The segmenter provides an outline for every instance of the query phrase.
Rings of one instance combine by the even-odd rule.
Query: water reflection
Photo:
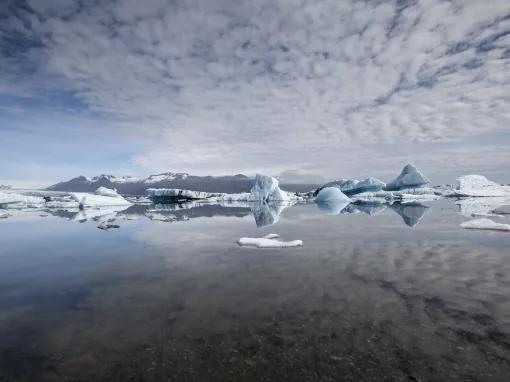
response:
[[[256,227],[263,227],[276,224],[285,210],[293,208],[294,203],[284,203],[274,202],[264,203],[246,202],[224,203],[219,204],[198,202],[190,202],[186,203],[160,204],[137,204],[127,207],[89,208],[81,210],[76,208],[64,209],[51,208],[46,209],[7,210],[2,216],[4,220],[20,215],[37,217],[48,216],[56,216],[79,222],[110,222],[116,220],[132,220],[145,218],[156,221],[167,222],[184,222],[195,218],[225,216],[244,217],[252,214]],[[426,205],[415,201],[409,202],[356,201],[351,203],[345,202],[316,203],[318,210],[327,215],[364,214],[372,216],[378,215],[388,210],[395,212],[402,218],[403,223],[410,227],[416,227],[430,208],[434,208],[437,202]],[[459,199],[455,202],[461,215],[466,217],[496,215],[494,216],[504,216],[510,203],[510,198],[493,198],[469,198]]]
[[[510,282],[510,259],[507,255],[508,242],[505,235],[474,235],[458,227],[459,216],[452,201],[441,201],[429,208],[416,204],[398,205],[357,203],[343,207],[337,216],[326,216],[314,205],[297,205],[282,211],[276,231],[284,236],[303,239],[305,246],[294,251],[239,249],[234,242],[239,236],[272,232],[274,227],[257,229],[251,217],[252,207],[162,205],[134,206],[116,213],[116,219],[134,219],[112,234],[55,219],[16,224],[5,224],[0,246],[5,252],[0,261],[0,380],[24,381],[231,380],[331,380],[390,381],[507,381],[510,377],[510,304],[508,298]],[[153,213],[190,219],[182,224],[157,224],[147,217]],[[397,220],[396,212],[412,224],[419,221],[421,229],[409,230]],[[263,211],[270,206],[256,206],[253,210]],[[271,221],[258,211],[264,222]],[[425,210],[428,218],[419,220]]]

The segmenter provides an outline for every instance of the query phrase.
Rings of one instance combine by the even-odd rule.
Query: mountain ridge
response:
[[[57,191],[92,192],[100,187],[115,188],[121,195],[132,195],[136,196],[145,194],[147,188],[169,188],[184,189],[196,191],[211,192],[236,193],[249,192],[253,184],[254,179],[242,174],[219,176],[197,176],[186,173],[166,172],[149,175],[148,177],[120,176],[105,174],[92,177],[79,176],[66,181],[60,182],[46,188],[46,190]],[[288,191],[297,192],[306,192],[318,186],[314,184],[287,184],[283,183],[280,185]]]

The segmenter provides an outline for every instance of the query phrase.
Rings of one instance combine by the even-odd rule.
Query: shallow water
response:
[[[132,381],[243,380],[369,381],[510,381],[510,233],[464,230],[458,225],[466,219],[450,199],[419,205],[343,210],[341,214],[312,204],[288,207],[278,218],[266,212],[243,207],[200,206],[192,209],[134,206],[112,218],[121,228],[104,231],[97,228],[98,222],[80,213],[41,211],[19,214],[0,221],[0,381]],[[235,243],[241,236],[260,237],[270,233],[279,233],[283,240],[302,239],[302,248],[272,249],[241,248]],[[495,217],[496,221],[508,223],[509,217]]]

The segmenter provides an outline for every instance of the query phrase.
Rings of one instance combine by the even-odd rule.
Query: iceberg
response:
[[[340,190],[340,188],[334,187],[325,187],[320,190],[315,198],[315,203],[327,203],[346,202],[350,203],[351,199]]]
[[[297,196],[282,190],[279,187],[279,183],[276,178],[259,174],[256,174],[255,180],[250,192],[250,201],[259,201],[263,202],[274,201],[280,201],[284,202],[297,199]]]
[[[302,240],[284,241],[278,240],[279,236],[278,234],[269,234],[261,238],[257,238],[243,237],[238,240],[237,243],[240,246],[245,246],[259,248],[278,248],[299,247],[303,245]]]
[[[454,191],[456,196],[481,197],[493,197],[510,196],[508,188],[489,180],[485,177],[481,175],[466,175],[458,178],[457,181],[458,185]]]
[[[403,189],[416,188],[421,187],[431,182],[430,180],[423,175],[415,166],[411,164],[407,164],[402,170],[400,174],[392,181],[387,184],[384,190],[389,191],[397,191]]]
[[[11,192],[0,192],[0,205],[4,205],[10,208],[17,208],[15,209],[24,208],[37,208],[44,207],[45,201],[44,197],[36,196],[32,196],[24,195],[19,193]]]
[[[78,203],[80,208],[92,207],[107,206],[117,206],[130,205],[132,204],[121,196],[122,195],[117,194],[115,190],[111,190],[103,187],[101,187],[95,192],[99,191],[99,194],[94,194],[77,192],[73,192],[69,193],[72,199]],[[108,193],[108,196],[103,195]]]
[[[351,203],[351,199],[347,196],[337,187],[325,187],[320,190],[314,200],[320,210],[324,213],[330,215],[337,215],[343,210]]]
[[[366,192],[377,192],[381,190],[385,187],[385,183],[373,177],[369,177],[361,181],[354,179],[350,179],[346,180],[342,179],[329,182],[325,184],[315,192],[316,196],[323,188],[334,187],[339,188],[343,193],[350,196],[356,194]]]
[[[485,218],[480,218],[482,219],[477,219],[465,222],[460,224],[461,228],[472,229],[487,230],[506,231],[510,231],[510,224],[497,223],[489,219]]]

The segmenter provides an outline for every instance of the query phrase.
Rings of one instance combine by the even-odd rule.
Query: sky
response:
[[[510,183],[510,2],[506,0],[417,0],[371,1],[349,0],[1,0],[0,11],[0,183],[21,186],[42,186],[80,175],[116,174],[142,176],[165,171],[185,172],[198,175],[252,174],[261,173],[276,176],[287,182],[321,182],[333,179],[375,176],[389,182],[407,162],[413,163],[436,184],[453,183],[459,175],[479,173],[499,182]]]

